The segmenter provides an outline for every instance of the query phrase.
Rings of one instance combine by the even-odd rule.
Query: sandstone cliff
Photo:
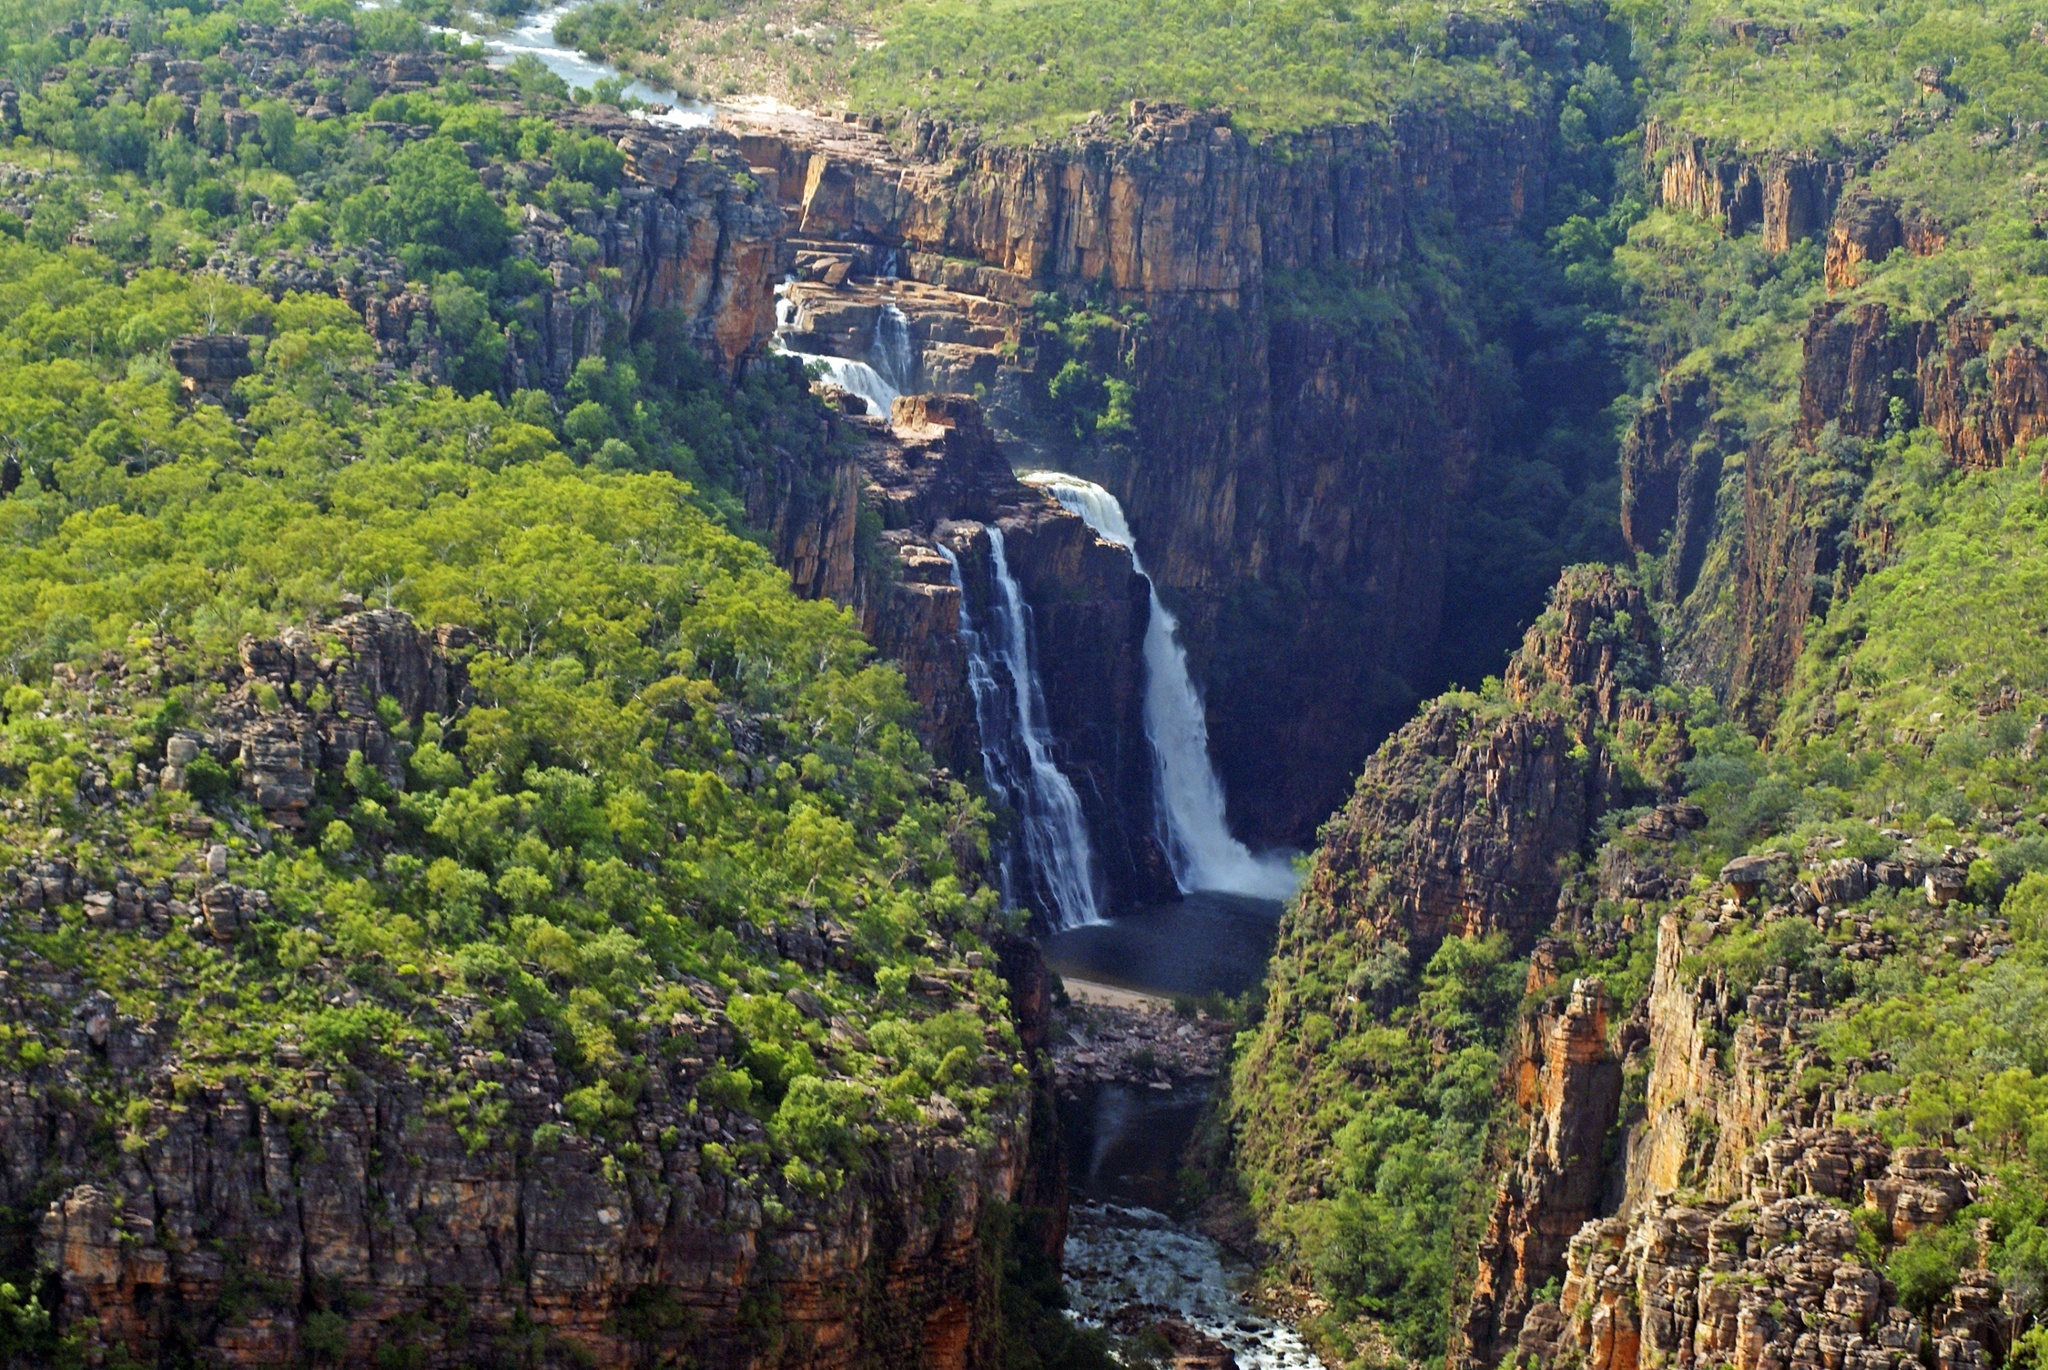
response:
[[[1866,1115],[1874,1102],[1856,1087],[1818,1091],[1798,1084],[1826,1054],[1817,1044],[1814,990],[1781,968],[1757,983],[1737,1014],[1722,980],[1688,971],[1683,956],[1701,935],[1667,915],[1658,932],[1658,962],[1646,1013],[1651,1064],[1644,1115],[1629,1131],[1625,1154],[1610,1149],[1610,1216],[1585,1218],[1560,1262],[1553,1250],[1541,1273],[1563,1277],[1559,1297],[1530,1306],[1514,1340],[1502,1339],[1482,1361],[1569,1362],[1622,1369],[1649,1364],[1727,1363],[1745,1367],[1820,1364],[1887,1368],[1931,1361],[1945,1367],[1979,1366],[2003,1354],[2006,1323],[1991,1312],[2000,1292],[1986,1271],[1966,1272],[1929,1321],[1902,1305],[1900,1293],[1875,1267],[1867,1228],[1888,1244],[1943,1225],[1976,1193],[1977,1177],[1939,1148],[1890,1146],[1864,1124],[1840,1125],[1836,1116]],[[1845,871],[1831,868],[1816,878],[1841,896]],[[1547,1217],[1580,1217],[1585,1211],[1560,1203]],[[1882,957],[1887,949],[1873,942],[1864,954]]]
[[[885,301],[903,311],[926,372],[984,389],[999,427],[1030,437],[1038,421],[1027,406],[1036,338],[1029,310],[1035,291],[1106,297],[1144,315],[1119,344],[1132,394],[1132,438],[1089,469],[1120,497],[1162,594],[1176,611],[1210,710],[1211,736],[1240,834],[1255,843],[1301,840],[1338,799],[1366,751],[1434,674],[1445,573],[1447,508],[1460,498],[1478,443],[1465,344],[1424,304],[1393,349],[1380,331],[1333,322],[1315,296],[1400,271],[1416,252],[1414,223],[1438,215],[1467,233],[1502,231],[1543,200],[1551,125],[1535,114],[1402,111],[1384,127],[1340,127],[1254,144],[1216,115],[1139,102],[1125,118],[1099,117],[1059,143],[996,145],[930,120],[906,123],[895,142],[861,124],[743,108],[726,116],[756,174],[776,185],[792,226],[785,263],[800,274],[804,336],[846,356],[870,356],[875,312]]]
[[[1656,628],[1641,590],[1606,568],[1572,568],[1528,637],[1499,696],[1447,696],[1386,742],[1363,773],[1351,803],[1328,824],[1298,905],[1285,916],[1268,985],[1269,1013],[1241,1060],[1231,1099],[1240,1166],[1251,1181],[1253,1206],[1296,1263],[1322,1268],[1346,1259],[1373,1262],[1361,1279],[1411,1343],[1452,1335],[1377,1292],[1404,1280],[1403,1300],[1452,1302],[1452,1286],[1474,1288],[1455,1335],[1459,1354],[1490,1362],[1495,1344],[1512,1345],[1534,1290],[1561,1267],[1568,1239],[1599,1206],[1606,1189],[1607,1135],[1620,1104],[1622,1067],[1608,1002],[1598,981],[1555,987],[1558,957],[1546,932],[1590,946],[1618,935],[1572,894],[1596,818],[1613,805],[1638,801],[1675,762],[1665,724],[1642,692],[1657,675]],[[1370,1205],[1375,1164],[1350,1154],[1378,1116],[1434,1108],[1439,1147],[1454,1147],[1457,1203],[1428,1210],[1438,1256],[1409,1256],[1393,1237],[1352,1236],[1368,1256],[1317,1246],[1350,1205]],[[1533,949],[1547,973],[1529,972],[1530,1016],[1515,1013],[1525,985],[1486,978]],[[1498,1123],[1492,1144],[1464,1110],[1487,1114],[1501,1060],[1510,1121]],[[1432,1102],[1432,1081],[1465,1070],[1485,1077]],[[1508,1156],[1503,1140],[1517,1124],[1528,1127],[1526,1156]],[[1472,999],[1443,999],[1454,982]]]
[[[1715,681],[1745,712],[1764,718],[1789,680],[1809,623],[1886,556],[1887,531],[1862,519],[1861,495],[1870,475],[1868,448],[1894,434],[1926,426],[1954,467],[1991,470],[2012,461],[2048,429],[2048,359],[2026,338],[1995,349],[1996,321],[1966,308],[1939,319],[1904,319],[1883,303],[1825,304],[1808,319],[1800,339],[1798,419],[1790,432],[1747,444],[1740,452],[1714,413],[1722,402],[1712,379],[1697,373],[1667,380],[1656,402],[1639,413],[1622,448],[1623,526],[1632,548],[1664,555],[1663,595],[1676,609],[1675,673],[1689,682]],[[1741,461],[1741,487],[1722,486],[1723,461]],[[1720,564],[1702,581],[1702,571],[1711,555]]]

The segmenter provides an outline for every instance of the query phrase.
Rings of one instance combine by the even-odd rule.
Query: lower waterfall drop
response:
[[[1151,608],[1144,647],[1146,665],[1145,728],[1155,756],[1159,810],[1169,861],[1182,891],[1209,890],[1276,899],[1291,898],[1299,881],[1290,859],[1277,854],[1255,854],[1231,834],[1225,818],[1225,792],[1210,760],[1205,714],[1177,634],[1177,625],[1147,574]],[[1129,549],[1137,572],[1146,574],[1119,503],[1104,487],[1063,473],[1035,472],[1021,478],[1050,492],[1064,506],[1081,517],[1101,538]]]
[[[996,598],[985,630],[976,626],[956,553],[942,541],[935,544],[951,569],[952,584],[961,592],[960,634],[967,656],[985,775],[992,789],[1019,817],[1028,878],[1040,886],[1052,920],[1059,929],[1103,921],[1093,875],[1093,857],[1086,824],[1074,786],[1052,760],[1042,687],[1032,663],[1026,605],[1008,566],[1003,535],[998,527],[987,525]],[[1003,871],[1006,901],[1016,902],[1017,873],[1006,858]],[[1009,677],[1008,693],[997,675],[998,665]]]

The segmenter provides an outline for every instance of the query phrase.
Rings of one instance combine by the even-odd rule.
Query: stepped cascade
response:
[[[824,367],[823,380],[861,398],[877,416],[887,417],[896,399],[904,393],[917,368],[904,316],[892,303],[879,319],[872,354],[891,369],[888,376],[868,362],[832,355],[808,353],[788,347],[784,335],[799,324],[797,305],[788,298],[786,285],[777,288],[774,350],[806,364],[819,363]],[[893,312],[894,324],[888,322]]]
[[[1183,891],[1212,890],[1281,899],[1291,896],[1298,881],[1290,860],[1282,855],[1254,853],[1228,830],[1224,790],[1211,761],[1203,705],[1188,668],[1186,652],[1177,638],[1177,622],[1161,601],[1149,574],[1150,613],[1144,646],[1146,668],[1145,729],[1154,754],[1159,824],[1175,877]],[[1098,535],[1129,550],[1136,570],[1145,571],[1119,502],[1104,487],[1067,474],[1029,473],[1022,478],[1049,491],[1066,507],[1083,518]]]
[[[1014,848],[1004,858],[1002,873],[1006,902],[1034,902],[1023,895],[1029,890],[1058,928],[1101,922],[1089,836],[1079,800],[1071,782],[1052,760],[1042,686],[1032,663],[1027,605],[1008,565],[1002,531],[991,524],[986,528],[996,597],[983,628],[968,609],[969,598],[956,552],[941,541],[937,545],[961,594],[960,635],[966,650],[984,770],[989,785],[1019,815],[1021,852]]]

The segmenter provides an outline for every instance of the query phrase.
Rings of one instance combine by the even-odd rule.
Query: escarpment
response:
[[[1610,1216],[1589,1216],[1539,1271],[1559,1292],[1525,1307],[1478,1361],[1611,1366],[1708,1362],[1750,1366],[1826,1363],[1873,1367],[1985,1365],[2006,1354],[2009,1323],[1991,1311],[2001,1291],[1988,1270],[1967,1268],[1932,1307],[1912,1306],[1878,1266],[1870,1232],[1886,1247],[1944,1227],[1979,1191],[1979,1175],[1940,1147],[1889,1145],[1866,1121],[1883,1103],[1857,1084],[1863,1073],[1881,1081],[1884,1062],[1849,1062],[1844,1089],[1800,1085],[1828,1055],[1818,1043],[1814,991],[1781,968],[1766,973],[1737,1010],[1724,978],[1690,973],[1682,959],[1702,936],[1667,913],[1659,929],[1657,967],[1645,1009],[1649,1065],[1645,1112],[1627,1131],[1625,1154],[1609,1147]],[[1814,882],[1858,898],[1831,869]],[[1550,1209],[1557,1218],[1585,1214],[1567,1201]],[[1773,909],[1763,917],[1801,917]]]
[[[565,205],[561,214],[530,198],[567,173],[553,155],[491,156],[474,141],[464,145],[482,189],[520,218],[503,250],[528,264],[541,288],[516,328],[497,344],[494,374],[483,374],[465,309],[423,271],[404,265],[400,243],[331,241],[324,233],[306,236],[288,251],[251,254],[224,243],[205,264],[211,272],[281,297],[289,291],[336,295],[360,315],[386,366],[437,382],[562,391],[578,363],[654,333],[670,346],[687,345],[728,375],[762,350],[773,324],[773,288],[783,223],[773,196],[752,179],[734,141],[714,129],[679,129],[592,110],[570,110],[552,117],[560,145],[598,136],[617,148],[621,163],[594,174],[617,183],[610,201]],[[330,120],[343,112],[337,95],[315,91],[303,75],[351,85],[357,102],[459,83],[468,95],[517,94],[484,64],[438,50],[390,54],[358,48],[351,27],[336,21],[264,23],[244,19],[220,57],[226,79],[250,98],[283,99],[308,121]],[[138,77],[180,103],[173,132],[195,135],[207,83],[165,51],[141,53]],[[218,111],[223,152],[262,146],[257,114],[233,101]],[[354,132],[359,139],[385,139],[398,148],[433,137],[431,123],[375,119]],[[255,195],[246,207],[257,224],[275,227],[290,209]],[[109,70],[99,75],[101,104],[121,86]]]
[[[1733,451],[1736,435],[1716,412],[1724,402],[1710,376],[1692,374],[1667,380],[1654,404],[1638,414],[1622,447],[1623,529],[1633,548],[1664,557],[1662,592],[1678,609],[1673,667],[1681,680],[1721,682],[1741,709],[1765,716],[1790,679],[1811,623],[1889,555],[1890,531],[1859,508],[1879,444],[1919,428],[1929,430],[1948,462],[1963,470],[1992,470],[2017,460],[2048,428],[2048,370],[2039,347],[2025,336],[1995,347],[1996,321],[1967,309],[1940,319],[1904,319],[1883,303],[1827,303],[1811,314],[1801,334],[1797,422],[1791,429]],[[1740,461],[1741,485],[1723,484],[1724,463]]]
[[[1304,927],[1359,922],[1381,935],[1407,942],[1423,958],[1443,937],[1484,937],[1498,932],[1525,947],[1551,922],[1561,887],[1560,861],[1584,842],[1589,822],[1605,801],[1612,767],[1595,749],[1598,729],[1653,716],[1641,694],[1659,672],[1654,622],[1640,589],[1602,568],[1574,568],[1559,585],[1546,614],[1531,628],[1496,701],[1449,695],[1389,740],[1362,774],[1351,802],[1327,825],[1297,918]]]
[[[920,385],[977,390],[1023,460],[1075,466],[1119,496],[1161,593],[1176,613],[1208,706],[1211,738],[1240,836],[1259,844],[1301,840],[1337,801],[1366,751],[1437,671],[1449,522],[1485,438],[1462,336],[1426,302],[1394,330],[1364,327],[1318,301],[1406,270],[1416,256],[1416,222],[1439,217],[1463,233],[1500,234],[1543,203],[1553,130],[1538,114],[1400,110],[1383,127],[1345,126],[1253,142],[1216,114],[1139,101],[1124,119],[1099,116],[1060,141],[1014,148],[927,120],[905,124],[895,142],[860,122],[737,108],[724,116],[760,179],[775,184],[790,227],[784,257],[801,345],[860,360],[877,358],[883,319],[901,317]],[[1128,410],[1049,416],[1044,391],[1055,372],[1077,358],[1128,388]],[[1086,341],[1049,342],[1045,298],[1068,310],[1101,299]],[[1074,438],[1107,422],[1119,425],[1114,444]]]
[[[1616,1121],[1623,1085],[1623,1061],[1611,1040],[1610,1003],[1602,983],[1582,978],[1571,983],[1567,996],[1554,993],[1537,1014],[1522,1019],[1511,1055],[1515,1110],[1529,1125],[1529,1148],[1502,1174],[1485,1233],[1478,1244],[1473,1284],[1455,1332],[1452,1360],[1460,1364],[1495,1365],[1509,1358],[1539,1283],[1562,1269],[1569,1244],[1586,1222],[1601,1215],[1607,1186],[1607,1138]],[[1542,957],[1531,968],[1531,989],[1550,989],[1539,981]]]
[[[1529,1299],[1519,1269],[1553,1266],[1606,1191],[1603,1144],[1621,1099],[1621,1056],[1610,1048],[1611,1009],[1597,981],[1550,989],[1560,962],[1545,933],[1585,948],[1623,934],[1573,892],[1595,819],[1615,804],[1638,802],[1683,754],[1646,692],[1658,670],[1655,624],[1641,589],[1604,567],[1568,570],[1496,694],[1444,697],[1385,743],[1365,770],[1351,803],[1328,824],[1298,905],[1286,914],[1268,984],[1268,1013],[1240,1061],[1231,1099],[1237,1143],[1256,1211],[1304,1265],[1352,1261],[1362,1287],[1410,1286],[1408,1308],[1450,1302],[1450,1281],[1466,1284],[1476,1256],[1480,1272],[1457,1344],[1490,1345]],[[1359,1191],[1394,1183],[1388,1143],[1356,1143],[1388,1110],[1403,1110],[1400,1135],[1449,1136],[1443,1196],[1408,1220],[1433,1233],[1442,1255],[1422,1259],[1404,1246],[1394,1211],[1353,1235],[1346,1231]],[[1530,1133],[1527,1158],[1507,1158],[1470,1121],[1487,1116],[1497,1087],[1507,1088]],[[1403,1309],[1396,1342],[1410,1356],[1452,1344],[1452,1326]],[[1496,1177],[1511,1165],[1483,1243],[1478,1229]],[[1524,991],[1546,993],[1537,1015],[1514,1026]],[[1543,978],[1514,964],[1533,948],[1550,969]],[[1516,1062],[1501,1076],[1502,1049]]]
[[[1706,140],[1652,121],[1645,126],[1642,150],[1645,169],[1663,204],[1719,221],[1731,237],[1757,228],[1766,251],[1784,253],[1796,242],[1826,234],[1845,186],[1859,168],[1857,159],[1825,156],[1801,151],[1774,153],[1760,158],[1746,153],[1717,150]]]
[[[1932,66],[1914,72],[1925,98],[1891,125],[1827,153],[1795,147],[1736,147],[1654,119],[1645,126],[1643,170],[1664,206],[1715,220],[1730,238],[1753,232],[1763,252],[1781,258],[1807,241],[1822,249],[1817,279],[1794,267],[1801,303],[1769,326],[1798,351],[1797,411],[1770,418],[1741,412],[1745,400],[1785,386],[1710,348],[1674,361],[1653,398],[1638,409],[1622,447],[1622,529],[1631,549],[1661,558],[1660,599],[1671,605],[1673,678],[1722,690],[1745,716],[1767,723],[1815,623],[1892,552],[1894,529],[1861,509],[1884,450],[1925,430],[1951,468],[1985,472],[2018,461],[2048,426],[2040,347],[2029,320],[1960,289],[1909,306],[1870,287],[1889,270],[1948,251],[1961,223],[1944,222],[1922,144],[1952,138],[1950,90]],[[1796,25],[1768,43],[1771,53],[1803,41]]]
[[[1922,974],[1913,1012],[1936,983],[1967,997],[2037,973],[2016,963],[2007,921],[1965,906],[1965,876],[1982,847],[1920,845],[1889,829],[1883,858],[1848,855],[1836,836],[1722,861],[1712,825],[1726,821],[1728,794],[1702,788],[1714,808],[1680,795],[1695,725],[1649,694],[1659,665],[1645,596],[1613,575],[1571,572],[1528,637],[1495,704],[1448,698],[1383,746],[1325,840],[1274,961],[1266,1016],[1234,1076],[1231,1114],[1248,1195],[1266,1230],[1345,1310],[1348,1345],[1384,1326],[1400,1346],[1445,1348],[1450,1364],[1635,1367],[1658,1365],[1973,1367],[2002,1363],[2027,1317],[2002,1298],[2025,1219],[1958,1217],[1970,1202],[2025,1203],[2025,1177],[1994,1182],[1981,1158],[1998,1154],[1984,1128],[1905,1123],[1947,1087],[1924,1072],[1905,1080],[1913,1033],[1879,1029],[1886,977]],[[1398,1108],[1433,1118],[1435,1154],[1470,1171],[1459,1203],[1388,1197]],[[1450,1131],[1463,1099],[1450,1084],[1466,1051],[1486,1081],[1486,1142]],[[1440,1267],[1403,1248],[1399,1223],[1422,1222],[1454,1251]],[[1917,1254],[1940,1247],[1952,1269],[1926,1286],[1909,1283]],[[1448,1327],[1413,1315],[1420,1289],[1452,1300]],[[1494,962],[1488,938],[1528,952],[1527,964]],[[1497,1027],[1477,1015],[1491,973]],[[1603,828],[1595,821],[1619,807],[1637,816]]]

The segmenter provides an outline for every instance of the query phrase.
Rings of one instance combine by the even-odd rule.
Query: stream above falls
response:
[[[490,65],[503,68],[526,54],[534,57],[572,89],[593,89],[601,79],[626,78],[624,93],[651,106],[638,115],[650,122],[680,127],[703,126],[716,119],[716,105],[630,78],[610,63],[588,57],[555,41],[554,26],[567,14],[588,4],[592,0],[572,0],[524,16],[509,28],[488,33],[454,30],[464,39],[480,43],[486,50]]]

